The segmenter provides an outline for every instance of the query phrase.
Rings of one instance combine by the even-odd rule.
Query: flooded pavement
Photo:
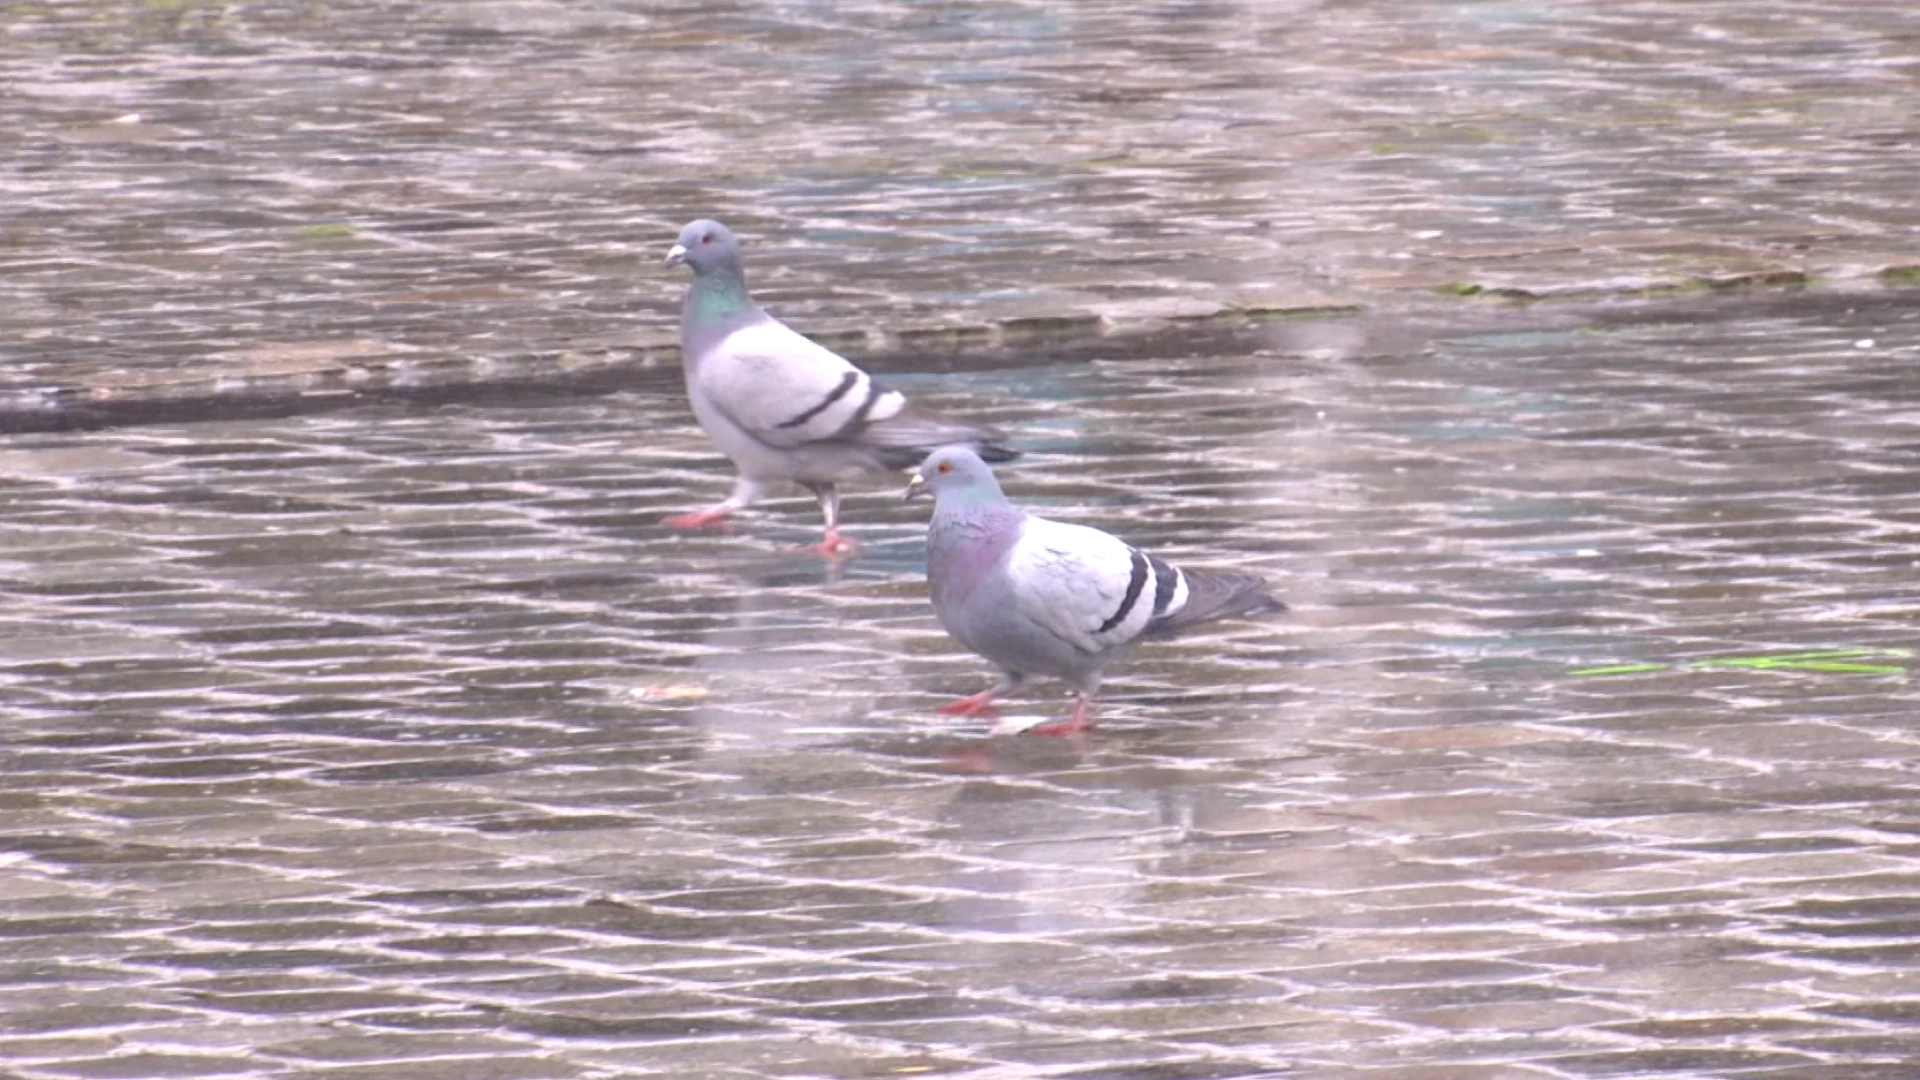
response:
[[[1804,2],[1470,3],[233,3],[73,0],[0,8],[0,718],[0,1076],[37,1080],[144,1078],[1218,1078],[1910,1080],[1920,1056],[1920,822],[1913,674],[1920,554],[1920,319],[1912,117],[1920,7]],[[682,284],[655,264],[681,222],[710,212],[741,227],[761,299],[933,405],[1005,424],[1030,456],[1002,474],[1010,496],[1051,516],[1102,526],[1185,563],[1262,572],[1295,611],[1149,647],[1111,675],[1090,737],[1008,737],[933,712],[991,675],[938,631],[923,595],[924,508],[875,483],[847,501],[863,556],[839,568],[786,550],[818,535],[810,499],[770,502],[729,536],[668,534],[657,519],[722,495],[731,473],[690,424],[670,337]],[[1068,698],[1046,683],[1012,699],[1003,721],[1064,717]]]
[[[981,340],[1095,332],[1162,318],[1463,304],[1468,296],[1619,297],[1745,288],[1879,288],[1920,278],[1914,122],[1920,6],[1792,0],[1316,4],[1278,0],[1142,3],[707,2],[319,0],[253,5],[194,0],[67,0],[5,7],[0,106],[0,424],[14,431],[121,404],[307,393],[322,403],[365,390],[627,369],[639,358],[668,359],[680,284],[656,264],[685,220],[718,215],[743,233],[762,298],[810,327],[927,356]]]
[[[924,506],[870,486],[847,506],[867,553],[841,569],[783,550],[816,532],[808,499],[771,503],[731,536],[668,534],[656,518],[724,490],[730,473],[689,425],[670,370],[622,394],[12,436],[3,445],[0,802],[0,1059],[14,1077],[598,1077],[1905,1077],[1920,1057],[1913,659],[1920,435],[1920,316],[1890,302],[1839,309],[1810,301],[1549,330],[1494,326],[1421,335],[1405,322],[1281,323],[1238,352],[1066,361],[901,380],[937,406],[1002,418],[1034,452],[1003,475],[1013,497],[1055,516],[1109,527],[1186,562],[1261,571],[1296,610],[1146,649],[1110,679],[1098,729],[1083,741],[1001,736],[932,710],[989,678],[933,624],[920,572]],[[1068,698],[1046,685],[1013,700],[1006,717],[1064,716]]]

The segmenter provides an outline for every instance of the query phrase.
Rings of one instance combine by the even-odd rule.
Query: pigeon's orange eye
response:
[[[711,243],[713,239],[713,235],[710,233],[703,235],[701,241],[702,245]]]
[[[952,467],[950,462],[941,462],[937,467],[937,472],[941,474],[946,474],[950,472]]]

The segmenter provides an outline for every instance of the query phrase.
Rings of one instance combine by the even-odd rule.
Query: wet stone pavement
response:
[[[1082,740],[1004,735],[932,712],[988,675],[941,636],[926,606],[919,558],[925,508],[876,485],[848,504],[866,554],[840,568],[785,551],[816,528],[807,500],[774,502],[730,536],[669,534],[656,518],[724,490],[728,473],[687,422],[671,371],[621,394],[22,435],[4,441],[0,652],[0,1062],[7,1077],[443,1077],[1709,1077],[1817,1080],[1911,1077],[1920,1053],[1920,830],[1911,660],[1920,506],[1911,479],[1920,443],[1919,316],[1894,302],[1839,308],[1812,300],[1554,328],[1417,329],[1398,319],[1269,326],[1235,352],[1036,363],[901,380],[939,406],[1002,417],[1034,452],[1004,477],[1016,498],[1060,517],[1109,526],[1184,561],[1267,573],[1296,611],[1149,648],[1112,678],[1097,730]],[[1002,720],[1064,715],[1067,700],[1046,686],[1016,698]],[[1831,649],[1849,660],[1753,666],[1729,661]]]
[[[16,430],[134,403],[293,393],[328,401],[355,392],[531,375],[552,379],[669,361],[679,287],[656,264],[684,221],[718,215],[749,240],[761,298],[844,343],[936,355],[958,345],[1117,330],[1170,318],[1246,318],[1335,307],[1461,306],[1502,297],[1625,297],[1731,289],[1910,287],[1920,277],[1914,100],[1920,92],[1920,4],[1842,0],[1493,0],[1470,3],[1202,0],[1126,3],[876,0],[285,0],[15,0],[0,14],[0,429]]]
[[[1913,676],[1920,556],[1920,202],[1912,193],[1920,6],[1787,0],[1057,3],[64,0],[0,5],[0,1066],[0,1079],[1099,1078],[1914,1080],[1920,1046],[1920,813]],[[762,299],[934,405],[1006,424],[1029,457],[1003,474],[1015,499],[1193,563],[1262,572],[1295,610],[1149,647],[1112,676],[1090,736],[1042,739],[933,713],[990,676],[939,632],[924,599],[924,507],[877,483],[848,500],[862,556],[837,568],[787,549],[817,535],[809,500],[771,502],[729,536],[668,534],[658,518],[723,494],[730,476],[686,413],[670,333],[682,285],[655,264],[681,222],[711,212],[741,227]],[[1004,727],[1066,714],[1059,688],[1042,683],[1007,705]]]

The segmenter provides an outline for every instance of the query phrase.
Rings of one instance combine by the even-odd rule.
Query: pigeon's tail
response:
[[[1181,571],[1188,590],[1186,602],[1176,610],[1149,623],[1142,636],[1165,637],[1199,624],[1232,617],[1282,612],[1288,609],[1282,601],[1266,593],[1266,581],[1253,575],[1196,571]]]
[[[917,467],[935,450],[943,446],[959,444],[969,445],[985,462],[996,463],[1012,461],[1021,453],[999,444],[1005,436],[998,430],[909,405],[893,416],[867,425],[856,437],[886,469],[901,470]]]

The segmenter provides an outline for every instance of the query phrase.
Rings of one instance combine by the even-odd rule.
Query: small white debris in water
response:
[[[661,701],[676,701],[699,700],[709,696],[710,692],[707,688],[695,685],[656,684],[631,688],[626,692],[631,696],[642,700]]]
[[[1876,344],[1875,339],[1869,338],[1854,341],[1852,346],[1858,349],[1872,349]]]
[[[1599,549],[1587,548],[1580,549],[1575,553],[1580,557],[1598,557],[1601,553]]]
[[[988,735],[995,736],[1019,734],[1051,722],[1048,717],[1041,715],[1027,715],[1023,716],[1005,716],[998,719],[989,729]]]

